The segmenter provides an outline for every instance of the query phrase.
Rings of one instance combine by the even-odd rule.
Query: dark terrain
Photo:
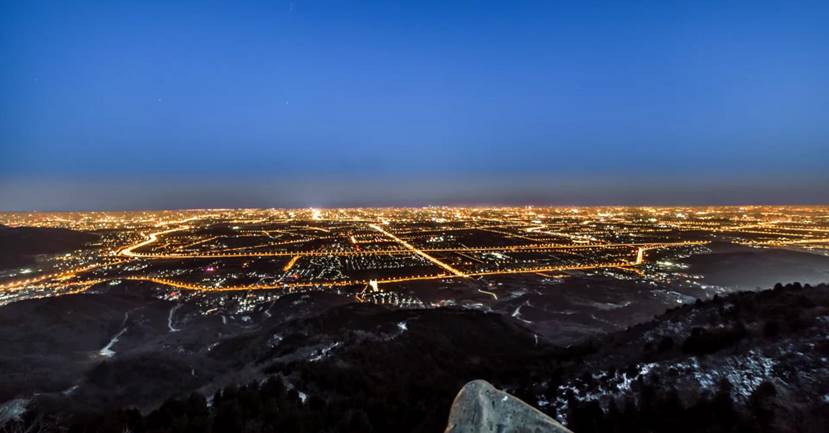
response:
[[[95,241],[98,237],[95,233],[80,232],[66,229],[56,228],[21,227],[11,227],[0,225],[0,269],[27,266],[37,262],[38,256],[43,255],[61,253],[79,248],[88,242]]]
[[[829,280],[829,257],[805,252],[778,248],[760,249],[725,243],[715,242],[711,246],[712,253],[693,256],[685,260],[691,272],[705,275],[705,283],[726,287],[737,290],[754,290],[771,286],[779,282],[799,281],[803,284],[818,284]]]
[[[692,432],[740,431],[817,432],[829,429],[829,340],[829,287],[791,285],[757,293],[740,293],[677,308],[642,324],[567,348],[553,346],[508,315],[456,309],[402,310],[375,305],[349,303],[345,297],[322,294],[291,295],[258,307],[247,316],[202,315],[193,304],[159,300],[152,287],[98,288],[97,293],[14,303],[0,309],[0,341],[4,347],[0,387],[2,400],[17,397],[31,400],[21,422],[51,430],[58,424],[68,431],[139,431],[442,432],[454,394],[470,379],[486,379],[561,420],[577,433],[617,431]],[[98,354],[114,335],[120,335],[111,358]]]

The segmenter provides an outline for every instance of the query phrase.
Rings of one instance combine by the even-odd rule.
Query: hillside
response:
[[[565,349],[549,345],[518,322],[498,314],[452,309],[402,310],[306,295],[285,296],[268,308],[251,312],[252,319],[223,325],[221,317],[200,315],[185,305],[174,311],[176,332],[149,333],[152,311],[169,312],[176,304],[164,301],[140,315],[131,313],[115,357],[92,362],[71,392],[54,392],[29,400],[26,419],[53,423],[55,415],[78,431],[122,431],[127,424],[135,432],[221,431],[364,432],[439,432],[444,429],[453,398],[465,382],[483,378],[560,420],[575,432],[647,430],[657,432],[749,431],[826,431],[829,379],[825,360],[829,352],[829,286],[805,287],[793,285],[757,293],[736,294],[674,309],[646,323]],[[174,397],[164,402],[149,398],[156,392]],[[105,295],[123,303],[123,294],[111,293]],[[118,331],[122,319],[108,331]]]
[[[554,381],[535,395],[535,400],[577,432],[642,430],[680,432],[729,431],[820,432],[829,430],[829,339],[829,286],[803,287],[795,284],[756,293],[745,292],[677,308],[649,322],[589,343],[585,347],[586,355],[575,360],[558,381]]]

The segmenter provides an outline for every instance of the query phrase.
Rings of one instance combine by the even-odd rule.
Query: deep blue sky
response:
[[[175,2],[167,1],[0,1],[0,209],[162,208],[166,207],[528,203],[541,204],[741,203],[758,202],[829,203],[829,2],[699,1],[678,2],[370,1]]]

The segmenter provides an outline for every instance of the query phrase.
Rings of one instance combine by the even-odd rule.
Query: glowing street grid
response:
[[[57,227],[99,234],[99,240],[77,251],[48,258],[31,267],[0,272],[0,304],[26,298],[81,292],[100,283],[118,284],[123,280],[143,281],[184,291],[272,291],[333,290],[352,294],[359,301],[371,301],[394,285],[415,281],[433,281],[435,285],[461,280],[515,274],[537,275],[547,279],[563,273],[607,269],[646,277],[651,251],[669,251],[685,255],[703,251],[710,242],[726,242],[760,248],[789,248],[829,254],[829,209],[814,207],[614,208],[433,208],[193,210],[189,211],[52,213],[0,213],[0,225]]]

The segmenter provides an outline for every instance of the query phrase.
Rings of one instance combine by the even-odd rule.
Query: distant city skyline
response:
[[[0,211],[159,210],[168,209],[247,208],[311,208],[463,206],[700,206],[781,204],[786,205],[819,205],[829,202],[826,192],[821,189],[829,180],[816,184],[808,191],[797,190],[800,179],[764,179],[751,183],[732,180],[702,180],[692,185],[682,186],[651,179],[596,179],[591,182],[560,179],[523,178],[510,180],[475,178],[432,178],[411,183],[404,178],[362,178],[347,179],[327,178],[312,180],[262,179],[230,180],[193,183],[180,179],[158,179],[126,181],[108,184],[92,180],[74,182],[39,180],[12,187],[0,186]]]
[[[50,2],[3,2],[0,12],[0,211],[254,207],[299,207],[465,205],[598,205],[829,204],[829,2],[717,2],[590,5],[579,2],[313,2],[309,1],[136,3]]]

